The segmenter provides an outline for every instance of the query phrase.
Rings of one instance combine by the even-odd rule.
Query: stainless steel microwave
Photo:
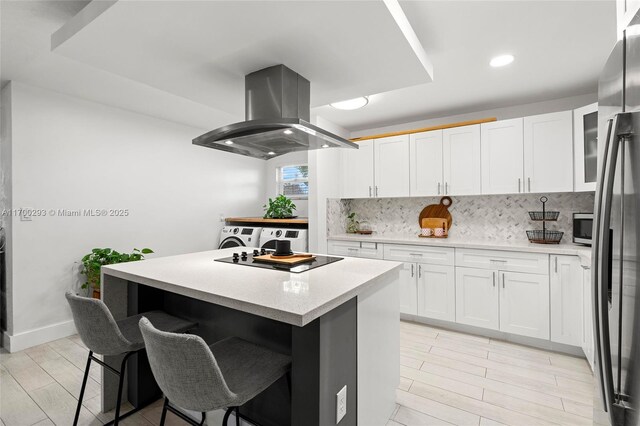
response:
[[[577,244],[592,245],[593,229],[593,213],[573,213],[573,242]]]

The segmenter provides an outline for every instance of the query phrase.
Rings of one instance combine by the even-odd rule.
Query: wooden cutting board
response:
[[[448,208],[452,203],[452,199],[447,196],[441,197],[440,204],[434,204],[426,206],[421,212],[419,216],[419,226],[422,227],[423,219],[437,219],[437,227],[442,227],[442,221],[446,221],[446,229],[449,230],[452,224],[452,217],[448,209]]]
[[[423,228],[429,228],[433,229],[438,228],[443,228],[448,229],[449,223],[450,223],[448,219],[444,218],[428,218],[426,217],[422,219],[421,226]]]
[[[287,265],[292,266],[301,263],[313,261],[317,257],[310,254],[295,254],[290,256],[282,257],[274,257],[270,254],[265,255],[257,256],[253,257],[254,261]]]

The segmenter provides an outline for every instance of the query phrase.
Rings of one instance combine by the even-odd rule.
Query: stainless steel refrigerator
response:
[[[594,326],[596,362],[596,388],[594,403],[594,425],[631,426],[640,425],[640,310],[639,291],[640,277],[638,270],[640,255],[638,244],[640,236],[640,12],[627,28],[624,37],[616,44],[600,76],[598,92],[598,138],[600,165],[595,205],[592,269],[594,296]]]

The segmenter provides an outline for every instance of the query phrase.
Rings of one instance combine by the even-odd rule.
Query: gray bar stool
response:
[[[120,409],[126,364],[131,355],[145,349],[144,341],[137,323],[144,315],[137,315],[116,321],[107,307],[101,300],[78,296],[68,291],[65,296],[70,306],[76,328],[81,339],[89,350],[86,367],[79,397],[73,425],[77,425],[92,360],[119,376],[117,399],[114,420],[106,424],[118,425],[119,421],[127,417],[143,407],[137,407],[120,416]],[[197,327],[196,323],[169,315],[161,311],[144,312],[145,317],[152,319],[160,329],[173,332],[184,332]],[[125,354],[119,371],[108,365],[93,355],[95,354],[107,356]]]
[[[152,325],[153,317],[143,317],[139,322],[149,361],[155,379],[165,396],[163,410],[160,424],[164,425],[167,410],[171,411],[189,423],[196,426],[203,425],[206,419],[206,412],[218,409],[227,408],[223,421],[223,426],[227,425],[230,414],[235,410],[236,426],[240,424],[239,407],[252,399],[290,371],[291,358],[235,337],[227,338],[208,346],[203,339],[195,335],[178,334],[161,331]],[[202,413],[202,421],[197,423],[171,405]]]

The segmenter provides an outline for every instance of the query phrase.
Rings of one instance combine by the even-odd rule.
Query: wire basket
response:
[[[526,232],[528,238],[531,243],[546,244],[559,244],[565,232],[549,230],[528,230]]]
[[[536,221],[557,221],[560,212],[556,211],[530,211],[529,213],[531,220]]]

